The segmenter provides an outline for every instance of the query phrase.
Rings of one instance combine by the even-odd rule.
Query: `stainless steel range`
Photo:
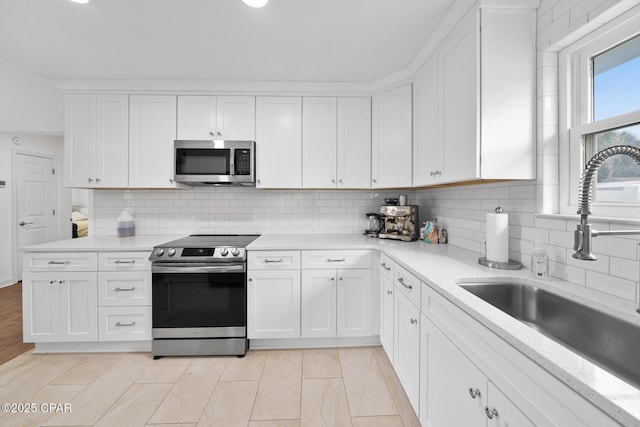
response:
[[[154,359],[165,356],[210,355],[244,355],[248,347],[246,335],[247,323],[246,246],[260,236],[256,235],[192,235],[187,237],[156,246],[149,259],[152,263],[152,352]]]

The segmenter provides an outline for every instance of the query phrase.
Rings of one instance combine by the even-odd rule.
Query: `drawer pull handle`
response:
[[[386,271],[390,271],[392,269],[386,265],[387,264],[383,262],[382,264],[381,262],[381,265]]]
[[[57,261],[51,260],[47,263],[50,265],[66,265],[70,264],[70,261]]]
[[[418,320],[414,318],[411,318],[410,320],[411,324],[417,324],[418,322]]]
[[[398,280],[404,287],[411,290],[412,289],[412,285],[408,284],[405,283],[403,277],[399,277]]]
[[[468,391],[472,399],[476,399],[477,397],[481,396],[481,393],[479,389],[475,389],[469,386]]]
[[[492,419],[495,417],[497,418],[498,416],[498,412],[495,408],[489,409],[489,407],[486,407],[484,408],[487,418]]]
[[[135,260],[131,260],[125,261],[121,260],[117,260],[113,263],[118,264],[135,264]]]
[[[264,262],[267,263],[282,263],[283,261],[283,259],[265,259]]]
[[[118,287],[114,289],[116,292],[120,292],[133,291],[136,289],[134,285],[133,287],[127,288],[122,288]]]
[[[115,326],[132,326],[136,325],[136,323],[135,321],[128,323],[123,323],[118,321]]]
[[[337,259],[328,258],[327,261],[328,262],[344,262],[345,260],[345,258]]]

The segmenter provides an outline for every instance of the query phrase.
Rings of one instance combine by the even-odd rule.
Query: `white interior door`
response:
[[[52,158],[17,153],[16,157],[15,172],[16,187],[17,251],[17,276],[21,278],[22,266],[22,251],[24,247],[55,240],[59,237],[56,221],[57,190],[55,184],[57,180],[54,174],[54,162]]]

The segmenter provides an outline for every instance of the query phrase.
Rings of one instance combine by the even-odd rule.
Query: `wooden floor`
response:
[[[29,343],[27,344],[23,343],[22,322],[22,285],[20,281],[19,283],[6,287],[0,288],[0,364],[12,359],[17,356],[33,348],[33,344]]]

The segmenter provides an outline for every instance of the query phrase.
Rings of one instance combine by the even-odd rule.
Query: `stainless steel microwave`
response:
[[[193,185],[236,185],[255,186],[255,141],[192,140],[176,140],[174,144],[175,172],[175,181]]]

